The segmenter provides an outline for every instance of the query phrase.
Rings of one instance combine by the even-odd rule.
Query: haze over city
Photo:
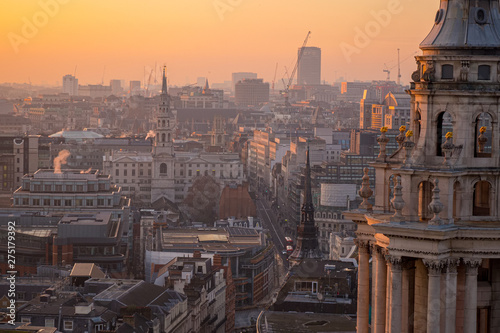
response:
[[[277,81],[285,76],[285,65],[290,72],[296,58],[296,54],[308,30],[312,32],[308,45],[320,47],[323,53],[322,66],[322,80],[332,82],[342,77],[351,81],[360,80],[385,79],[384,66],[395,67],[397,63],[397,48],[401,49],[402,82],[408,82],[415,65],[412,57],[427,33],[427,28],[414,29],[418,26],[430,27],[438,4],[432,0],[415,1],[383,0],[343,1],[319,0],[310,1],[218,0],[160,1],[76,0],[8,0],[2,2],[3,9],[0,14],[0,47],[2,58],[0,82],[8,82],[61,85],[61,75],[77,73],[81,84],[95,84],[115,79],[144,81],[144,68],[168,65],[169,84],[178,85],[196,82],[196,77],[203,76],[214,82],[229,80],[232,72],[241,71],[257,72],[266,81],[271,81],[278,62]],[[362,38],[356,41],[359,31],[368,32],[368,41]],[[36,29],[25,28],[32,23]]]

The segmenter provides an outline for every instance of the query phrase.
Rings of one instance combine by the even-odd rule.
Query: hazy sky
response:
[[[101,82],[104,73],[104,83],[109,84],[109,79],[144,80],[144,67],[148,73],[155,65],[167,64],[170,84],[195,83],[198,76],[207,76],[212,83],[230,80],[232,72],[245,71],[256,72],[267,81],[271,82],[278,62],[277,87],[281,88],[286,65],[291,72],[297,53],[308,31],[312,32],[308,45],[320,47],[322,51],[322,79],[332,82],[336,78],[347,75],[348,80],[385,79],[384,62],[390,67],[397,65],[397,48],[401,49],[403,83],[407,83],[411,72],[415,69],[415,62],[411,57],[432,27],[435,13],[439,4],[437,0],[183,0],[3,0],[0,15],[0,82],[27,82],[56,84],[66,74],[73,74],[77,65],[76,75],[83,84],[96,84]],[[397,70],[394,66],[390,77],[396,80]]]

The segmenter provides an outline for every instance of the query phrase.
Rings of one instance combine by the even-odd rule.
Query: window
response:
[[[135,170],[136,171],[134,168],[132,171],[132,176],[135,176],[136,174]]]
[[[447,79],[453,79],[453,65],[452,65],[447,64],[442,66],[442,76],[441,78],[446,80]]]
[[[55,327],[55,319],[53,318],[45,318],[45,327]]]
[[[68,320],[64,320],[64,330],[73,330],[73,321]]]
[[[490,193],[491,187],[489,182],[485,181],[480,181],[475,184],[474,189],[473,212],[473,216],[490,216]]]
[[[77,192],[83,192],[84,188],[84,186],[82,185],[76,185]]]
[[[72,192],[73,190],[73,186],[71,185],[66,185],[66,191],[68,192]]]
[[[163,162],[160,166],[160,174],[166,174],[167,172],[167,165],[164,163]]]
[[[127,170],[126,168],[124,171],[124,176],[127,176],[128,175]]]
[[[424,181],[419,184],[419,191],[418,212],[418,216],[421,221],[426,221],[431,218],[431,214],[429,211],[428,206],[432,200],[432,190],[434,186],[430,181]]]
[[[437,131],[436,136],[437,134],[436,149],[436,156],[444,156],[442,149],[442,145],[446,140],[446,134],[449,132],[453,132],[453,128],[452,119],[453,121],[451,114],[447,112],[442,112],[444,113],[439,114],[437,121],[436,127]]]
[[[35,206],[39,206],[40,204],[40,199],[33,199],[33,205]]]
[[[87,199],[86,202],[86,206],[93,206],[93,200],[91,199]]]
[[[116,169],[115,172],[115,176],[119,176],[119,169]]]
[[[23,316],[21,318],[21,322],[24,323],[30,323],[31,321],[31,317],[27,317]]]
[[[45,193],[46,192],[50,192],[51,190],[51,185],[45,185],[44,188]]]
[[[61,200],[59,199],[54,199],[54,206],[61,206]]]
[[[55,191],[58,192],[62,192],[62,185],[55,185]]]
[[[99,199],[97,200],[98,206],[104,206],[104,199]]]
[[[43,199],[43,205],[46,206],[50,206],[50,199]]]
[[[68,199],[66,199],[65,202],[65,206],[71,206],[72,200]]]
[[[487,158],[492,156],[492,148],[493,136],[492,125],[493,119],[489,113],[483,112],[476,118],[475,123],[475,145],[474,156],[481,158]]]
[[[88,184],[87,189],[87,191],[91,192],[95,191],[95,185],[93,184]]]
[[[188,176],[191,177],[192,175],[192,170],[188,170]]]
[[[490,66],[488,65],[482,65],[478,66],[478,80],[490,80]]]

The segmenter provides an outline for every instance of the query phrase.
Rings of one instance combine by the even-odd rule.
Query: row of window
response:
[[[33,192],[63,192],[63,190],[66,192],[85,192],[83,191],[90,192],[95,192],[97,189],[101,191],[106,190],[107,184],[99,183],[97,187],[96,184],[87,184],[86,188],[85,190],[85,185],[49,185],[33,184],[32,189]],[[25,188],[26,188],[28,184],[25,184]]]
[[[104,199],[51,199],[41,199],[35,198],[31,199],[31,204],[29,198],[16,198],[15,203],[18,207],[19,205],[26,206],[52,206],[59,207],[57,206],[72,207],[79,207],[86,206],[91,207],[95,206],[96,201],[98,206],[106,206],[106,200]],[[107,199],[107,206],[112,206],[112,199]]]
[[[491,79],[491,66],[487,65],[479,65],[478,68],[478,80],[484,80],[486,81]],[[454,79],[454,66],[450,64],[445,64],[440,68],[442,69],[441,74],[441,79],[444,80],[450,80]]]

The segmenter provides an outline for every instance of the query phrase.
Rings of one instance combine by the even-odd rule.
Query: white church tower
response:
[[[156,119],[156,130],[154,143],[152,152],[153,160],[153,168],[151,192],[151,201],[152,203],[163,197],[173,202],[175,201],[175,190],[174,167],[175,161],[173,141],[173,137],[176,126],[176,118],[170,107],[170,97],[167,92],[167,83],[165,69],[164,67],[163,74],[163,79],[161,97]]]

